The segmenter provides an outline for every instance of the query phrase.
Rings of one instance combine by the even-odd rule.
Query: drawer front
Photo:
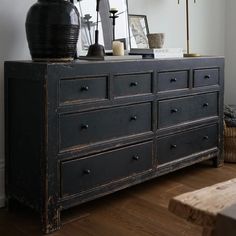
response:
[[[190,131],[176,135],[171,136],[167,138],[160,139],[157,143],[157,155],[158,165],[170,162],[189,155],[198,153],[218,146],[218,125],[213,125],[203,128],[192,131]]]
[[[147,103],[143,104],[129,106],[95,111],[84,113],[80,113],[65,115],[60,116],[60,137],[59,135],[60,143],[60,150],[69,149],[76,146],[84,146],[99,142],[102,142],[111,139],[142,133],[148,132],[152,130],[151,125],[151,103]]]
[[[76,102],[78,103],[81,102],[87,102],[97,100],[103,100],[108,98],[108,92],[107,77],[103,76],[105,77],[84,78],[72,79],[62,79],[60,82],[60,90],[59,94],[60,100],[60,104],[64,105]]]
[[[158,76],[158,83],[157,81],[158,87],[158,92],[169,91],[173,90],[186,89],[189,87],[189,75],[188,71],[179,71],[175,72],[167,72],[159,73]]]
[[[152,168],[152,141],[147,143],[141,144],[105,153],[78,160],[63,162],[61,165],[61,196],[63,197],[71,195],[80,193],[89,189],[126,177],[142,172],[146,171]]]
[[[218,116],[218,93],[210,93],[208,94],[198,95],[194,96],[176,99],[167,100],[159,102],[159,115],[158,128],[164,128],[169,126],[173,126],[185,122],[189,122],[205,118],[214,116]]]
[[[114,77],[114,97],[131,96],[144,94],[148,94],[152,92],[152,73],[145,73],[141,74],[136,74],[122,75],[118,75]]]
[[[219,70],[217,69],[206,69],[202,70],[195,70],[194,73],[194,87],[200,87],[205,86],[218,85],[219,83]]]

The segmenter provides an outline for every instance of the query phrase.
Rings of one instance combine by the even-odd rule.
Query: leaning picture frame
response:
[[[113,32],[113,28],[112,21],[110,17],[110,8],[118,8],[115,31],[116,36],[116,40],[122,41],[124,43],[125,49],[130,50],[130,42],[128,20],[128,7],[127,0],[100,0],[100,5],[98,26],[99,32],[99,44],[104,45],[106,52],[112,51]],[[77,56],[84,56],[87,54],[89,46],[94,43],[95,38],[96,20],[97,15],[96,12],[96,0],[77,1],[79,0],[70,0],[77,8],[79,12],[81,25],[79,38],[77,46]]]
[[[149,48],[147,34],[149,34],[149,29],[148,25],[147,16],[145,15],[139,15],[129,14],[129,21],[130,39],[130,45],[131,49],[134,48]]]

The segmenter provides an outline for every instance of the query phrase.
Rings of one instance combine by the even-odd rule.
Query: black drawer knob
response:
[[[132,121],[136,121],[137,120],[137,116],[133,115],[135,116],[131,116],[130,120]]]
[[[173,144],[171,144],[171,149],[176,149],[177,147],[177,145]]]
[[[205,103],[204,102],[203,107],[208,107],[209,105],[209,103]]]
[[[138,82],[131,82],[130,85],[131,87],[135,87],[138,86]]]
[[[209,140],[209,136],[204,136],[203,139],[205,140]]]
[[[171,109],[171,113],[177,113],[178,111],[177,107],[176,109]]]
[[[204,78],[206,79],[210,79],[212,77],[209,75],[205,75]]]
[[[86,175],[90,175],[91,174],[91,170],[87,169],[86,169],[82,172]]]
[[[141,159],[140,158],[138,155],[134,155],[136,156],[133,156],[133,160],[137,161]]]
[[[177,78],[173,78],[169,81],[172,83],[177,82]]]
[[[87,86],[82,86],[81,89],[81,91],[88,91],[89,89],[89,87]]]
[[[81,125],[81,129],[83,130],[87,130],[89,127],[90,126],[86,124],[82,124],[84,125]]]

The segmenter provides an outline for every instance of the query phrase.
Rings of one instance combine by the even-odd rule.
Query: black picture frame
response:
[[[149,48],[147,34],[149,34],[149,29],[147,17],[148,16],[144,15],[128,14],[129,22],[130,40],[130,45],[131,49],[134,48]]]

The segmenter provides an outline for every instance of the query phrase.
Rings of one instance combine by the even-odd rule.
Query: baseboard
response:
[[[5,169],[4,161],[2,160],[0,160],[0,208],[5,206],[5,198],[4,187],[5,189],[4,184],[5,186],[4,181],[5,183],[4,178],[4,167]]]

